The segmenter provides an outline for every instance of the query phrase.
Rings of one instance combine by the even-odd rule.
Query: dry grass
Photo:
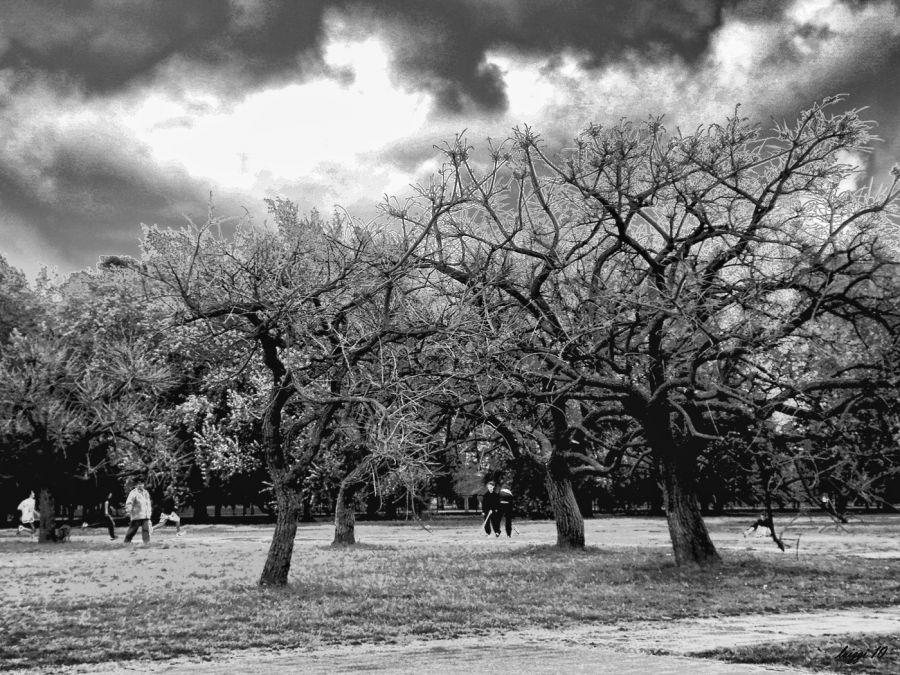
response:
[[[0,570],[8,581],[0,611],[5,640],[0,645],[0,668],[210,655],[226,650],[402,641],[415,637],[450,637],[533,626],[552,627],[581,623],[710,616],[900,603],[900,559],[866,560],[827,553],[797,558],[723,548],[724,564],[709,570],[676,569],[666,547],[640,548],[617,542],[579,552],[562,552],[538,542],[551,540],[552,525],[520,524],[527,535],[511,540],[476,537],[470,523],[437,527],[431,535],[414,526],[360,526],[364,543],[350,550],[327,547],[331,532],[327,524],[299,530],[290,584],[286,589],[261,589],[256,585],[272,530],[263,526],[189,528],[187,537],[176,539],[166,531],[148,547],[131,548],[105,541],[99,532],[77,538],[68,545],[42,545],[0,536]],[[620,530],[635,531],[634,521],[618,521]],[[599,527],[612,528],[612,521],[600,521]]]

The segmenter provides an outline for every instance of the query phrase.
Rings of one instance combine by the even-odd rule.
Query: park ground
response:
[[[678,569],[673,564],[664,519],[603,517],[586,521],[587,550],[579,552],[556,551],[553,522],[520,520],[512,539],[485,537],[476,518],[429,521],[426,528],[415,522],[357,524],[358,547],[331,549],[332,525],[323,522],[299,528],[290,583],[287,589],[260,589],[256,584],[271,537],[271,526],[193,525],[179,538],[171,527],[156,532],[149,546],[109,542],[103,529],[76,530],[69,544],[37,544],[11,530],[0,531],[0,563],[5,581],[0,616],[4,637],[0,652],[0,669],[27,672],[150,672],[173,673],[292,672],[468,672],[485,669],[503,673],[573,672],[664,673],[819,672],[900,673],[900,516],[867,515],[847,526],[836,526],[822,516],[779,519],[791,548],[782,554],[768,537],[743,536],[748,518],[711,518],[707,521],[724,563],[709,570]]]

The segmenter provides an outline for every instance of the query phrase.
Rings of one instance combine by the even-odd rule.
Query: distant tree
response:
[[[44,317],[44,310],[34,288],[29,283],[23,272],[9,265],[5,258],[0,253],[0,351],[9,338],[14,328],[21,334],[30,334],[34,332]]]
[[[38,494],[41,517],[41,541],[45,540],[55,517],[57,496],[70,497],[70,485],[101,474],[114,475],[144,467],[139,458],[156,453],[159,439],[165,437],[165,422],[157,416],[159,400],[174,379],[152,327],[154,319],[139,297],[139,289],[122,285],[118,272],[75,274],[60,283],[45,282],[37,295],[43,316],[40,326],[24,334],[14,327],[0,357],[0,431],[6,451],[0,461],[5,469],[19,476],[22,483],[32,484]]]

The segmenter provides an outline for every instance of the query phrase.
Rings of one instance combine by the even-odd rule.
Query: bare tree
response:
[[[865,325],[891,332],[896,318],[889,284],[894,262],[881,239],[894,212],[898,175],[884,190],[850,189],[859,170],[843,159],[867,150],[872,124],[859,119],[859,110],[831,113],[842,99],[831,98],[803,113],[794,125],[777,124],[769,135],[739,116],[686,134],[668,132],[660,120],[589,127],[559,159],[552,157],[532,130],[524,128],[480,162],[462,139],[445,147],[445,166],[430,185],[420,187],[416,200],[390,212],[406,229],[418,225],[429,237],[417,259],[457,285],[456,296],[474,306],[494,333],[503,325],[516,327],[517,351],[505,362],[506,379],[516,381],[525,370],[544,384],[530,394],[544,404],[555,458],[571,466],[598,464],[573,438],[595,441],[607,422],[626,423],[625,444],[647,449],[665,486],[665,505],[676,563],[704,565],[719,560],[698,509],[695,480],[698,458],[720,436],[715,421],[731,417],[752,420],[802,413],[802,397],[820,391],[862,391],[889,384],[879,374],[879,363],[861,350],[861,360],[812,378],[805,369],[772,369],[785,353],[817,348],[811,335],[824,317],[850,327]],[[451,201],[457,204],[436,222],[429,215]],[[506,335],[497,344],[506,351]]]

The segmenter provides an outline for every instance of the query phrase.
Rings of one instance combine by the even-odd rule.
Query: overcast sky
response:
[[[211,191],[218,213],[264,217],[263,198],[280,195],[329,213],[337,204],[366,219],[385,193],[401,195],[434,167],[434,145],[466,128],[468,140],[478,146],[488,136],[505,137],[513,126],[526,122],[551,140],[571,138],[584,124],[664,113],[669,126],[721,121],[740,102],[743,112],[761,121],[788,118],[826,95],[847,92],[852,106],[867,106],[884,140],[864,168],[879,181],[900,155],[900,0],[362,0],[228,1],[0,0],[0,253],[32,277],[45,264],[65,273],[95,264],[102,253],[136,254],[141,223],[180,226],[186,214],[202,220]]]

